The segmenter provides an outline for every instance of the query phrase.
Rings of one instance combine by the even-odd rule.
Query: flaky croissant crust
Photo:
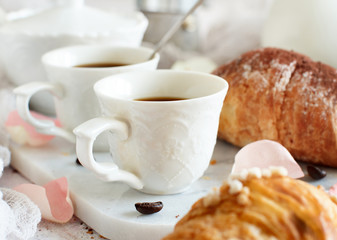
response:
[[[287,148],[296,159],[314,163],[337,167],[337,70],[320,62],[315,62],[308,57],[296,52],[273,48],[263,48],[245,53],[239,58],[218,68],[213,73],[229,81],[229,90],[225,100],[221,114],[218,137],[238,146],[243,146],[251,142],[263,139],[268,139],[277,141]]]
[[[296,180],[283,176],[272,176],[274,177],[250,178],[242,182],[243,186],[241,190],[235,193],[230,193],[231,187],[228,182],[223,185],[218,192],[203,198],[196,202],[186,216],[183,217],[176,225],[173,233],[164,238],[164,240],[179,239],[211,240],[220,239],[254,239],[307,240],[337,239],[337,207],[334,200],[321,189],[300,180]]]

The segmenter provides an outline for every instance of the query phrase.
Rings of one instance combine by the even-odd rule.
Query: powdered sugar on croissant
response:
[[[288,149],[295,159],[337,167],[337,70],[320,62],[315,62],[308,57],[296,52],[273,48],[264,48],[248,52],[235,60],[218,68],[214,73],[226,79],[229,84],[229,90],[224,103],[220,119],[219,132],[219,137],[237,146],[243,146],[251,142],[263,139],[275,140]]]

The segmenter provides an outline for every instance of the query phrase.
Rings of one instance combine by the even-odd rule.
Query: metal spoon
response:
[[[203,3],[203,0],[198,0],[184,16],[171,27],[168,31],[156,45],[156,46],[153,52],[149,58],[150,59],[152,59],[157,52],[161,50],[161,49],[172,37],[180,27],[188,16],[195,11],[196,8]]]

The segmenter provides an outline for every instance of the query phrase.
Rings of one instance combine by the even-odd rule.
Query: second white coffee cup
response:
[[[21,117],[27,122],[36,128],[38,132],[49,135],[59,136],[75,144],[75,137],[72,131],[75,127],[89,119],[100,115],[100,110],[98,102],[93,90],[93,85],[99,80],[107,76],[119,73],[140,70],[149,70],[156,69],[159,61],[159,56],[157,53],[151,60],[149,57],[153,50],[149,48],[141,47],[124,47],[93,45],[80,45],[67,47],[54,50],[43,55],[42,62],[47,74],[49,82],[32,82],[13,89],[17,97],[17,109]],[[51,121],[35,119],[30,113],[29,108],[29,103],[32,96],[41,91],[49,91],[54,97],[54,101],[57,117],[60,121],[62,127],[58,127]],[[108,146],[103,139],[96,142],[94,150],[101,151],[108,151]]]

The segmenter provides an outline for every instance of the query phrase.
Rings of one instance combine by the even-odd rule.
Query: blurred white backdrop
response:
[[[263,26],[273,0],[205,0],[203,3],[175,36],[170,43],[161,51],[162,59],[159,68],[169,68],[176,60],[185,60],[197,56],[207,57],[219,65],[233,59],[242,53],[260,46]],[[95,7],[107,11],[112,11],[118,13],[125,13],[142,9],[149,20],[149,26],[144,38],[144,44],[150,45],[155,44],[166,31],[180,15],[182,13],[172,12],[172,8],[168,9],[167,13],[146,11],[145,6],[150,5],[161,6],[171,6],[173,3],[179,6],[183,6],[182,11],[186,11],[189,2],[190,6],[196,0],[162,0],[158,1],[140,0],[86,0],[85,3],[89,6]],[[0,7],[9,12],[25,9],[32,9],[47,8],[66,0],[0,0]]]

